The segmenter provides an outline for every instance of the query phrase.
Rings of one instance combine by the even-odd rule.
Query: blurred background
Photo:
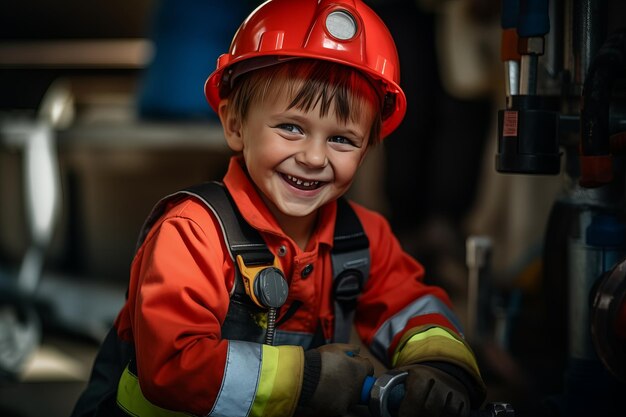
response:
[[[519,415],[615,415],[626,372],[626,224],[624,220],[624,78],[626,74],[626,2],[619,0],[372,0],[367,2],[378,12],[396,39],[401,61],[402,84],[408,99],[407,116],[397,131],[369,155],[350,193],[352,198],[387,215],[404,248],[427,266],[427,282],[443,286],[451,295],[489,387],[488,401],[510,402]],[[251,0],[217,2],[202,0],[25,1],[0,4],[0,415],[18,417],[67,416],[86,383],[97,349],[123,302],[137,234],[152,206],[163,196],[197,182],[223,177],[230,155],[217,120],[205,100],[202,85],[242,20],[260,2]]]

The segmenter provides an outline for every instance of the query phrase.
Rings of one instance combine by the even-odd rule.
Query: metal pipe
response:
[[[608,9],[607,0],[582,0],[573,2],[573,23],[574,29],[572,33],[573,37],[572,51],[574,58],[574,69],[573,79],[576,84],[582,85],[592,60],[602,45],[606,35]]]
[[[525,54],[521,56],[520,75],[520,83],[519,87],[521,95],[535,95],[537,91],[537,74],[538,56],[534,54]]]
[[[586,187],[596,187],[613,181],[613,161],[610,142],[610,106],[613,90],[614,81],[626,71],[626,29],[622,29],[609,36],[596,55],[590,65],[584,82],[581,115],[580,149],[581,173],[580,184]]]
[[[512,60],[504,62],[505,70],[505,80],[506,96],[509,97],[513,95],[520,95],[520,85],[519,81],[520,73],[520,65],[518,61]]]
[[[486,281],[490,262],[492,245],[491,241],[488,237],[480,236],[470,236],[466,242],[466,262],[469,274],[468,279],[468,290],[467,319],[466,338],[471,343],[477,343],[481,338],[481,323],[479,319],[484,318],[484,312],[489,301],[481,296],[481,288],[488,284]]]

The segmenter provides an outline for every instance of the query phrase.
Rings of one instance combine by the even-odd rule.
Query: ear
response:
[[[222,99],[219,104],[218,109],[218,113],[224,133],[225,138],[229,147],[235,152],[239,152],[243,150],[243,144],[242,125],[240,120],[234,112],[230,111],[228,104],[228,99]]]

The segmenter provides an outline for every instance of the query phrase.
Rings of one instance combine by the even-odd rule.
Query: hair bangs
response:
[[[349,121],[358,122],[365,118],[372,121],[369,144],[376,144],[379,140],[382,123],[381,114],[382,101],[371,81],[358,71],[346,66],[326,61],[310,59],[296,59],[273,66],[259,69],[243,75],[233,90],[231,97],[236,113],[244,119],[252,103],[264,103],[287,97],[291,99],[287,108],[296,108],[308,113],[318,107],[320,116],[326,117],[333,112],[338,121],[345,123]]]

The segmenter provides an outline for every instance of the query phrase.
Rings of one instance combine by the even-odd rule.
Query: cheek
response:
[[[266,176],[271,175],[272,172],[280,162],[280,149],[276,146],[269,146],[258,141],[253,141],[253,142],[244,147],[243,155],[249,172],[255,177],[260,178],[259,176]]]
[[[276,156],[276,147],[259,146],[258,145],[249,146],[246,148],[244,148],[244,156],[248,162],[255,165],[266,166],[271,166],[275,164]]]
[[[335,166],[335,177],[337,182],[342,183],[351,183],[355,176],[357,171],[360,164],[360,157],[346,157],[340,159]]]

